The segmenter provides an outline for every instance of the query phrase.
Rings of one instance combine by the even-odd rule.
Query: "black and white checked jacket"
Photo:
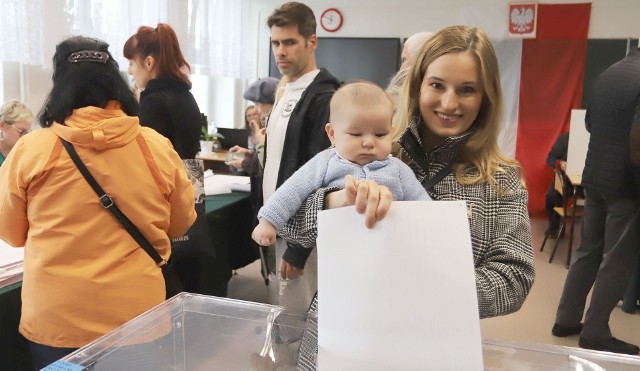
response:
[[[505,166],[503,171],[494,175],[498,187],[485,183],[470,185],[460,185],[452,173],[443,178],[429,193],[434,200],[464,200],[467,204],[473,252],[480,318],[485,318],[508,314],[517,311],[522,305],[534,281],[535,273],[530,221],[527,206],[528,192],[521,185],[516,169]],[[456,157],[458,145],[469,136],[469,132],[448,139],[428,154],[423,152],[417,128],[419,124],[414,118],[394,149],[394,154],[412,168],[418,180],[424,184]],[[317,212],[323,209],[325,195],[334,189],[320,189],[310,197],[299,211],[279,233],[286,239],[290,239],[307,248],[314,248],[317,235]],[[306,343],[300,350],[298,370],[313,370],[317,354],[317,333],[306,333]],[[309,310],[316,310],[318,305],[316,295]],[[315,348],[311,343],[316,340]]]
[[[534,281],[535,274],[530,223],[527,206],[528,191],[522,187],[516,169],[504,167],[505,171],[494,174],[499,189],[486,183],[470,185],[460,185],[453,174],[448,175],[434,187],[430,194],[434,200],[463,200],[467,203],[472,242],[480,317],[484,318],[502,315],[517,311],[523,303]],[[421,147],[417,127],[417,123],[414,119],[398,142],[395,155],[409,165],[421,182],[433,176],[455,158],[458,146],[470,133],[449,138],[430,153],[426,155]],[[299,211],[279,233],[287,240],[291,240],[307,248],[314,248],[317,235],[317,212],[322,210],[326,193],[336,189],[321,189],[308,199]]]

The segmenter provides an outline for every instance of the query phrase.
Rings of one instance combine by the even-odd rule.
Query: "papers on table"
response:
[[[318,369],[335,370],[483,370],[481,339],[471,242],[465,201],[445,201],[440,202],[394,202],[386,217],[372,229],[365,228],[364,218],[351,207],[321,211],[318,215],[318,236],[319,346]]]
[[[247,176],[238,176],[214,174],[210,170],[205,171],[204,186],[206,195],[212,195],[230,193],[233,191],[237,191],[250,192],[250,178]]]
[[[24,253],[24,248],[15,248],[0,240],[0,287],[4,287],[22,280]]]

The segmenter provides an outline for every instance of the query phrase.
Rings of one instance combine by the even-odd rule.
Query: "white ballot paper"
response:
[[[0,239],[0,288],[1,288],[22,280],[24,253],[24,247],[16,248],[11,246],[4,241]]]
[[[214,174],[211,170],[204,171],[204,181],[205,195],[212,195],[230,193],[234,191],[250,192],[250,178],[247,176],[238,176]]]
[[[466,203],[462,201],[413,202],[394,202],[386,217],[371,229],[365,228],[364,217],[350,207],[321,211],[318,216],[318,287],[319,297],[318,320],[319,341],[318,368],[322,370],[439,370],[483,370],[481,338],[474,269]]]

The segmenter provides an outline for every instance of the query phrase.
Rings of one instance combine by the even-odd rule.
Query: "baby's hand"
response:
[[[260,218],[259,223],[254,229],[252,233],[252,237],[255,242],[262,246],[269,246],[275,242],[277,232],[274,226],[270,222],[263,218]]]

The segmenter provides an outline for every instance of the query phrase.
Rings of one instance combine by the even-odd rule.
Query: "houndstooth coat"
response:
[[[480,317],[485,318],[508,314],[517,311],[523,303],[534,281],[535,274],[530,223],[527,206],[528,192],[521,185],[516,169],[504,166],[505,171],[494,174],[498,187],[485,183],[463,185],[457,182],[454,174],[449,174],[433,187],[429,193],[434,200],[464,200],[467,204],[474,263]],[[469,136],[469,132],[447,139],[428,154],[423,151],[418,134],[418,122],[414,119],[411,123],[394,148],[394,155],[404,161],[414,172],[418,180],[424,184],[456,158],[458,146]],[[308,199],[306,203],[280,233],[286,239],[292,239],[297,243],[307,248],[314,247],[317,235],[316,219],[318,211],[322,210],[326,193],[336,189],[321,189]],[[312,308],[316,308],[318,299],[314,298]]]

